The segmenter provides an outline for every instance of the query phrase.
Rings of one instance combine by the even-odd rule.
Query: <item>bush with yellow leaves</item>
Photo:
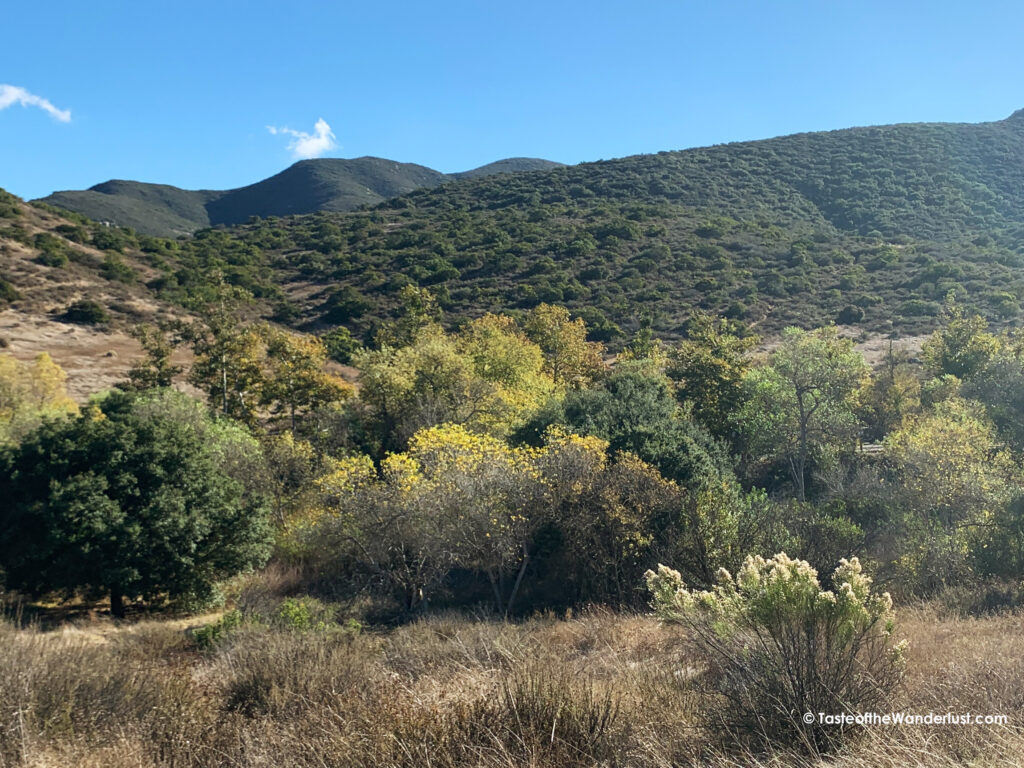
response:
[[[711,697],[707,713],[710,726],[754,746],[783,745],[815,753],[836,747],[852,733],[852,728],[821,723],[818,715],[855,714],[878,711],[887,701],[902,677],[904,645],[893,642],[894,617],[890,595],[875,593],[857,558],[842,560],[831,576],[832,590],[822,590],[816,571],[806,561],[794,560],[781,553],[770,559],[749,555],[735,578],[722,568],[712,590],[688,590],[679,573],[663,565],[645,575],[656,612],[664,621],[684,626],[692,646],[706,665],[696,681]]]
[[[668,517],[680,489],[629,453],[607,458],[607,441],[552,431],[544,448],[510,446],[499,438],[451,423],[420,430],[410,440],[407,452],[389,454],[376,469],[367,456],[338,460],[334,471],[319,481],[325,513],[293,533],[317,573],[333,573],[340,581],[392,595],[406,612],[421,608],[427,600],[444,594],[453,574],[461,578],[457,601],[484,601],[489,592],[496,612],[510,615],[528,591],[533,606],[601,600],[634,603],[640,574],[654,562],[651,549],[658,520]],[[528,571],[534,575],[536,589],[526,585]]]

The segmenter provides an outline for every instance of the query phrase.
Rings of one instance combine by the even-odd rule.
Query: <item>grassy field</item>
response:
[[[1009,725],[872,727],[835,756],[753,752],[716,733],[711,716],[716,704],[699,691],[699,663],[688,655],[683,634],[648,617],[597,610],[576,616],[543,615],[515,624],[464,615],[438,615],[386,632],[345,628],[305,631],[242,626],[205,649],[198,648],[185,620],[144,620],[115,627],[105,619],[81,620],[49,630],[0,625],[0,766],[103,766],[274,766],[278,768],[340,766],[529,766],[533,767],[738,765],[875,766],[1019,765],[1024,754],[1024,616],[1010,614],[970,619],[934,604],[900,610],[900,633],[909,640],[907,676],[892,709],[915,714],[943,713],[1008,714]]]

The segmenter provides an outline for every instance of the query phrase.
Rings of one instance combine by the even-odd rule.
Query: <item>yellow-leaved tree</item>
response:
[[[586,386],[605,371],[602,356],[604,351],[603,344],[587,341],[587,327],[581,318],[571,319],[569,312],[565,307],[541,304],[529,312],[524,321],[523,326],[526,336],[540,347],[545,357],[547,371],[559,386],[580,388]]]
[[[436,324],[422,326],[409,344],[399,347],[383,346],[379,349],[362,351],[355,356],[355,364],[360,370],[360,398],[368,412],[368,430],[373,436],[373,452],[379,461],[389,452],[404,450],[409,440],[417,431],[443,423],[458,424],[474,431],[495,435],[506,435],[524,423],[556,390],[554,381],[545,371],[545,360],[540,348],[528,339],[509,318],[486,314],[455,334],[448,334]]]
[[[66,390],[66,372],[45,352],[39,354],[32,363],[22,362],[9,355],[0,355],[0,445],[16,443],[45,418],[77,413],[77,406]]]
[[[297,417],[300,413],[333,403],[345,401],[354,394],[354,387],[343,379],[326,371],[327,350],[322,340],[314,336],[293,333],[274,328],[265,328],[266,355],[261,393],[261,404],[271,407],[274,413],[284,412],[288,415],[291,432],[296,431]]]

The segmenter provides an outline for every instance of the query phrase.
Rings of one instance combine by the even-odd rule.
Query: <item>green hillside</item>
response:
[[[836,321],[879,332],[917,333],[931,329],[950,291],[998,323],[1017,323],[1024,279],[1024,114],[1006,120],[987,124],[916,124],[816,133],[462,181],[409,193],[369,212],[263,221],[236,228],[231,235],[262,251],[291,302],[282,311],[302,323],[344,323],[365,334],[394,308],[398,290],[408,282],[430,287],[454,316],[533,306],[539,302],[563,303],[586,318],[600,338],[620,339],[646,321],[663,336],[677,336],[695,306],[758,325],[763,330]]]
[[[130,227],[142,233],[171,237],[188,234],[199,228],[211,226],[200,192],[191,192],[173,187],[126,181],[110,181],[87,190],[55,192],[41,201],[56,207],[84,215],[94,221],[109,222]],[[159,190],[172,190],[177,201],[186,204],[173,206],[160,199]],[[123,190],[117,193],[100,191],[102,188]]]
[[[205,227],[243,223],[253,216],[282,216],[311,213],[322,210],[347,211],[380,202],[424,187],[430,188],[460,177],[478,177],[560,167],[556,162],[529,158],[513,158],[499,161],[459,174],[445,174],[423,166],[370,157],[352,159],[320,159],[300,161],[274,176],[251,185],[228,191],[184,190],[173,186],[112,179],[83,191],[59,191],[41,200],[47,203],[94,219],[132,228],[143,234],[170,237],[191,233]]]
[[[371,159],[302,162],[273,178],[207,201],[211,223],[247,221],[227,230],[204,230],[186,244],[147,240],[144,249],[158,254],[165,276],[149,284],[161,298],[179,303],[202,289],[212,267],[254,292],[277,318],[311,330],[342,324],[365,338],[397,309],[399,290],[410,283],[427,287],[437,295],[452,321],[490,311],[524,310],[541,302],[564,304],[588,321],[594,336],[618,345],[644,323],[663,337],[679,336],[695,306],[731,317],[770,333],[791,324],[811,326],[834,321],[876,332],[921,333],[932,329],[949,293],[999,324],[1018,324],[1024,283],[1024,111],[1005,120],[983,124],[910,124],[807,134],[542,170],[499,173],[452,181],[428,169]],[[330,211],[403,191],[403,184],[418,188],[361,212]],[[281,199],[290,211],[320,210],[316,214],[277,218],[260,201]],[[161,191],[174,215],[189,216],[189,200]],[[129,188],[139,206],[154,201]]]

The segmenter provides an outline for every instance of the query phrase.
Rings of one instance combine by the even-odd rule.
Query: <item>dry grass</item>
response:
[[[909,712],[950,711],[1010,715],[1011,726],[872,728],[836,757],[811,759],[785,754],[740,754],[705,730],[695,714],[702,709],[688,682],[698,667],[685,654],[678,630],[662,627],[650,618],[596,610],[574,618],[539,616],[517,625],[454,615],[439,615],[387,632],[308,632],[242,627],[209,652],[196,651],[181,623],[147,621],[115,629],[102,621],[51,632],[0,626],[0,768],[19,766],[242,766],[286,768],[455,766],[512,767],[744,765],[885,766],[1019,765],[1023,754],[1024,617],[1009,615],[975,620],[945,616],[930,608],[904,609],[902,628],[911,643],[907,680],[896,707]]]

